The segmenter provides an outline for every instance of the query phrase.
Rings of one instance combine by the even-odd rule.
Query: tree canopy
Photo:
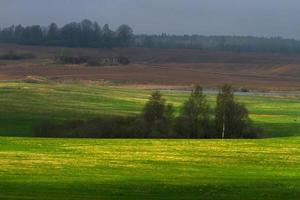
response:
[[[215,111],[215,116],[216,128],[219,135],[223,138],[238,138],[249,137],[249,131],[253,136],[253,133],[258,134],[258,132],[256,133],[254,132],[259,131],[253,129],[249,116],[249,112],[245,106],[237,102],[234,97],[234,92],[232,86],[226,84],[221,88],[219,93],[217,97],[217,105]]]
[[[206,97],[203,92],[203,88],[199,86],[196,86],[193,90],[188,100],[183,105],[181,113],[177,121],[178,127],[177,126],[178,133],[179,131],[181,135],[188,134],[189,134],[189,138],[204,138],[209,132],[210,111],[211,109],[208,104]]]
[[[111,30],[108,24],[104,25],[102,29],[97,22],[93,22],[87,19],[78,22],[72,22],[67,24],[60,28],[55,23],[51,23],[48,27],[42,27],[38,25],[24,27],[21,25],[16,26],[12,26],[5,28],[0,31],[0,42],[13,43],[23,44],[30,45],[46,45],[57,46],[80,47],[93,47],[98,48],[105,47],[109,48],[114,47],[124,47],[129,46],[133,38],[133,31],[131,27],[127,25],[122,25],[115,31]]]

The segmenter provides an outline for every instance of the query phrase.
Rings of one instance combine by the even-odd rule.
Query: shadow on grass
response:
[[[255,123],[255,125],[263,128],[264,132],[263,136],[268,138],[271,137],[285,137],[300,136],[300,124],[292,123]]]
[[[42,199],[47,200],[58,199],[84,199],[86,200],[105,199],[190,199],[213,200],[211,199],[228,200],[237,200],[241,199],[246,200],[254,199],[273,200],[285,199],[294,200],[299,199],[300,193],[300,187],[295,187],[300,185],[300,182],[293,182],[293,180],[281,179],[275,181],[271,179],[234,179],[212,180],[206,179],[195,182],[187,183],[181,183],[179,179],[174,182],[165,182],[149,180],[144,180],[142,175],[139,180],[134,180],[126,179],[123,181],[106,181],[100,180],[92,183],[88,180],[80,181],[64,182],[59,180],[52,182],[32,182],[28,181],[20,182],[14,182],[0,181],[0,199]]]

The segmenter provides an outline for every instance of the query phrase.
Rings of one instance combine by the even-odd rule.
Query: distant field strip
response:
[[[46,120],[58,121],[65,120],[83,120],[96,117],[102,115],[120,115],[139,114],[149,95],[152,90],[125,88],[87,84],[81,84],[77,83],[71,84],[59,84],[55,83],[43,84],[38,84],[18,82],[1,82],[0,87],[0,135],[13,136],[28,136],[32,135],[33,127]],[[300,96],[240,96],[237,98],[249,108],[253,121],[264,128],[267,136],[291,136],[300,135]],[[189,94],[185,92],[171,91],[165,91],[164,94],[167,100],[175,105],[178,114],[180,105],[187,99]],[[208,99],[211,105],[215,106],[215,95],[208,95]]]
[[[276,139],[250,140],[126,140],[56,139],[16,138],[0,137],[0,199],[10,200],[17,199],[49,200],[58,199],[83,199],[87,200],[104,199],[194,199],[245,200],[260,199],[264,200],[299,199],[300,193],[300,138],[296,137]]]

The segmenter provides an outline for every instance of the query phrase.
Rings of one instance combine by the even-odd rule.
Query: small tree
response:
[[[251,126],[250,120],[248,116],[249,115],[248,111],[245,106],[235,101],[234,94],[232,86],[228,85],[224,85],[221,89],[217,97],[217,104],[215,113],[216,127],[219,134],[222,138],[243,138],[246,134],[249,135],[249,130]]]
[[[171,133],[172,127],[172,120],[174,117],[174,109],[172,104],[166,104],[166,100],[164,99],[159,91],[155,91],[157,92],[152,93],[150,98],[146,105],[145,105],[143,113],[143,117],[145,122],[147,131],[150,132],[148,136],[153,137],[163,137]]]
[[[196,86],[188,100],[184,103],[180,117],[177,120],[177,129],[181,135],[184,135],[190,138],[201,138],[206,137],[205,134],[208,134],[210,108],[207,102],[206,97],[203,93],[203,88],[199,86]]]

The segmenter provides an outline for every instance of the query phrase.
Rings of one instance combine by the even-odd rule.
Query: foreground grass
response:
[[[272,200],[281,199],[299,199],[300,191],[300,138],[296,137],[276,139],[252,140],[122,140],[57,139],[15,138],[0,137],[0,199],[86,199],[202,199],[241,199],[245,200],[256,199]]]
[[[139,89],[129,89],[104,86],[77,84],[39,84],[21,83],[14,82],[12,83],[0,83],[0,135],[13,136],[32,136],[34,126],[46,120],[56,121],[86,119],[108,114],[122,115],[139,114],[151,91]],[[239,101],[246,104],[250,111],[252,120],[258,125],[264,128],[267,136],[300,136],[300,101],[299,97],[277,97],[255,96],[239,96]],[[172,103],[176,106],[178,112],[181,105],[188,97],[188,93],[182,92],[163,92],[168,101]],[[211,105],[215,106],[215,96],[211,95],[208,98]]]

